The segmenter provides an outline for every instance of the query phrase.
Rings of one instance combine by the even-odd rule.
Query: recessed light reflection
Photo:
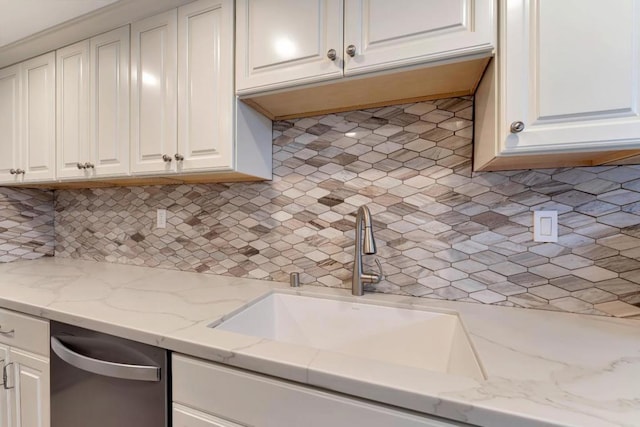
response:
[[[142,81],[144,85],[153,86],[159,86],[159,82],[160,83],[158,78],[152,74],[143,71],[142,76]]]
[[[280,37],[275,40],[274,45],[275,50],[277,54],[282,58],[288,58],[292,57],[296,54],[297,50],[296,46],[294,42],[288,38],[284,37]]]

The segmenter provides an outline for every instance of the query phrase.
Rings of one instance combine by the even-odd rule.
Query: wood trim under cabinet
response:
[[[305,117],[398,104],[469,95],[474,94],[490,58],[484,57],[469,60],[407,70],[390,72],[368,76],[361,76],[271,93],[241,97],[241,100],[272,120],[282,120]]]

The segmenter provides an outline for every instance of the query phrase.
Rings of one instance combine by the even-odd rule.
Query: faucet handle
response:
[[[362,282],[365,283],[372,284],[376,284],[380,283],[383,277],[383,273],[382,266],[379,260],[376,257],[375,261],[378,267],[378,273],[367,272],[362,274],[361,277]]]

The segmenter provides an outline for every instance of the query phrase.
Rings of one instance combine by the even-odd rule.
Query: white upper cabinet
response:
[[[174,156],[177,149],[177,10],[170,11],[132,24],[131,31],[131,168],[133,173],[170,172],[175,170]]]
[[[232,0],[200,0],[178,8],[178,147],[176,159],[179,171],[199,171],[232,168],[233,162],[234,133],[233,52],[233,26],[234,12]]]
[[[400,1],[376,0],[345,0],[345,75],[355,74],[440,60],[458,56],[489,52],[494,48],[495,18],[494,0],[404,0]]]
[[[257,0],[238,0],[236,12],[237,26],[236,34],[237,56],[236,89],[240,92],[246,89],[273,88],[295,84],[308,83],[342,76],[343,16],[343,0],[273,0],[269,1]],[[333,52],[336,59],[331,59]]]
[[[596,164],[624,156],[623,150],[640,149],[640,17],[640,0],[619,0],[612,2],[593,0],[502,0],[501,37],[497,63],[482,83],[478,95],[476,169],[502,169],[516,167],[543,167]],[[495,124],[489,124],[494,116]]]
[[[88,172],[84,163],[91,161],[89,138],[89,64],[90,42],[86,40],[61,49],[56,52],[57,93],[57,139],[56,143],[57,151],[57,175],[59,179],[88,177]]]
[[[126,26],[58,50],[56,54],[57,79],[56,83],[57,103],[56,113],[57,119],[57,175],[60,180],[120,176],[129,174],[129,27]]]
[[[177,179],[196,180],[207,173],[207,180],[224,180],[225,173],[247,175],[259,178],[271,179],[271,122],[243,105],[239,105],[233,90],[234,12],[233,0],[200,0],[132,25],[132,173],[139,175],[181,175]],[[199,174],[186,178],[181,178],[190,174]]]
[[[129,57],[130,53],[129,32],[129,25],[97,36],[90,40],[90,67],[91,71],[90,86],[90,132],[91,156],[92,160],[87,167],[91,175],[102,177],[125,175],[129,174],[129,79],[130,69]]]
[[[55,145],[56,141],[55,94],[56,83],[55,76],[55,51],[21,63],[21,121],[22,125],[21,136],[21,158],[19,165],[24,182],[41,182],[55,180]]]
[[[481,54],[487,56],[491,54],[495,45],[495,0],[405,0],[399,1],[377,0],[280,0],[267,2],[259,0],[238,0],[237,11],[236,91],[242,95],[288,87],[346,76]]]
[[[0,151],[2,154],[0,157],[0,183],[13,183],[21,181],[22,176],[15,173],[16,169],[20,167],[19,163],[20,159],[20,86],[20,65],[16,65],[0,70]]]

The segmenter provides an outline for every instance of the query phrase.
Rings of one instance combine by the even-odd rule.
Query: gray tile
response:
[[[575,186],[577,190],[592,194],[597,195],[611,191],[620,188],[620,184],[613,182],[605,180],[599,179],[594,179],[589,181],[581,183]]]
[[[514,275],[508,277],[509,282],[528,288],[547,284],[549,281],[548,279],[529,272],[525,272]]]
[[[561,288],[570,292],[593,288],[594,284],[591,282],[582,278],[570,275],[559,277],[550,280],[550,284]]]

